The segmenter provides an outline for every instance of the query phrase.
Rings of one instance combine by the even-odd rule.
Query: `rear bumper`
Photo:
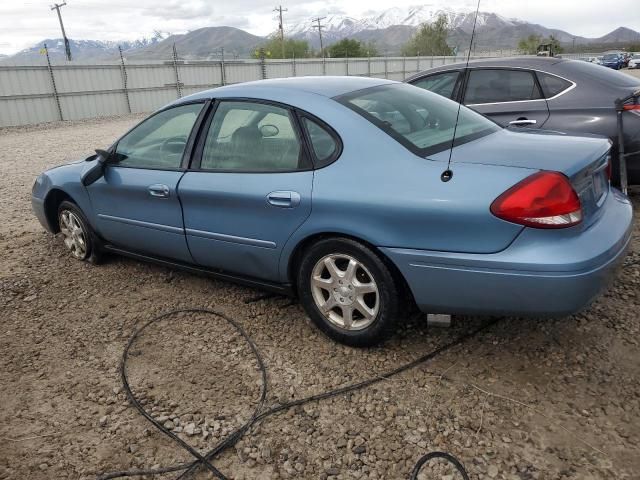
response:
[[[574,313],[589,305],[614,276],[616,268],[623,258],[630,243],[632,226],[632,208],[628,199],[616,190],[612,190],[605,203],[601,217],[587,229],[541,230],[526,228],[506,250],[493,254],[464,254],[390,248],[382,249],[401,271],[408,283],[420,310],[435,313],[494,314],[507,314],[529,316],[559,316]]]

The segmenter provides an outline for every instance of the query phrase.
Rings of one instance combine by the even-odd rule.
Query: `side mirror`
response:
[[[104,171],[105,165],[109,160],[111,156],[110,152],[104,150],[96,149],[96,155],[88,158],[87,161],[91,161],[95,160],[95,164],[91,167],[83,174],[81,178],[82,184],[86,187],[92,184],[99,179],[104,175]]]

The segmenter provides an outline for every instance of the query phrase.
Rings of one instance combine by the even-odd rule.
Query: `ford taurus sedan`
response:
[[[452,64],[428,70],[409,78],[407,82],[457,101],[489,117],[504,127],[520,127],[551,130],[570,133],[588,133],[606,136],[613,141],[614,179],[618,179],[617,149],[618,145],[617,115],[614,105],[616,99],[626,97],[640,88],[640,79],[587,62],[554,58],[522,57],[478,60],[465,64]],[[637,152],[627,159],[629,184],[640,184],[640,110],[625,112],[624,126],[625,153]]]
[[[602,138],[516,132],[503,129],[484,117],[441,96],[405,84],[372,78],[312,77],[253,82],[206,91],[176,101],[147,118],[107,148],[84,160],[48,170],[36,178],[31,201],[37,218],[49,232],[60,233],[72,257],[95,262],[106,251],[213,275],[298,296],[308,315],[323,333],[350,346],[369,346],[384,340],[392,331],[408,298],[425,312],[485,314],[565,315],[587,306],[609,280],[629,243],[632,217],[630,201],[608,183],[610,141]]]

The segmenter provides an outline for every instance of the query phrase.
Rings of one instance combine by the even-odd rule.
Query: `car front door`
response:
[[[269,281],[278,281],[278,267],[281,251],[288,238],[307,218],[311,211],[311,195],[313,179],[313,170],[308,154],[303,146],[299,122],[294,112],[286,106],[243,100],[225,100],[220,102],[205,126],[194,157],[192,168],[186,173],[179,186],[179,194],[182,201],[186,236],[190,251],[197,264],[234,274]]]
[[[542,127],[549,117],[549,108],[533,71],[521,69],[491,68],[474,68],[468,70],[464,100],[465,105],[491,118],[502,126],[537,128]]]
[[[112,155],[113,159],[106,167],[103,177],[87,188],[96,214],[96,229],[109,244],[132,251],[192,263],[185,237],[181,207],[176,188],[184,174],[183,159],[191,133],[204,107],[204,103],[192,103],[166,109],[150,117],[129,132],[119,140]]]

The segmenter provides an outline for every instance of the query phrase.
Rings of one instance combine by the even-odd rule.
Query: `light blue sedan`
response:
[[[369,346],[384,340],[393,330],[404,306],[415,303],[423,312],[476,314],[565,315],[586,307],[607,283],[629,245],[633,211],[628,199],[609,185],[610,142],[603,138],[505,130],[471,110],[449,100],[414,86],[373,78],[311,77],[253,82],[214,89],[183,98],[154,113],[106,149],[83,161],[54,168],[40,175],[33,186],[33,212],[48,231],[61,234],[69,251],[76,259],[94,261],[107,251],[212,275],[297,296],[314,323],[332,339],[354,346]]]

